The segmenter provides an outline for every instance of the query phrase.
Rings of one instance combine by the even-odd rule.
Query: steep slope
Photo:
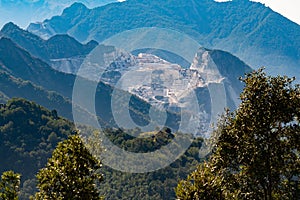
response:
[[[67,138],[67,136],[75,133],[75,128],[73,123],[57,115],[56,111],[51,111],[33,102],[23,99],[13,99],[4,104],[0,104],[0,158],[1,156],[0,175],[3,171],[12,170],[22,174],[20,200],[29,199],[29,196],[34,194],[36,186],[35,174],[44,166],[57,144],[59,142]],[[117,171],[107,166],[101,167],[101,171],[104,175],[104,180],[100,183],[99,192],[109,200],[122,199],[156,199],[175,199],[175,194],[174,189],[179,179],[185,178],[201,161],[198,154],[200,148],[203,140],[199,138],[194,141],[185,154],[168,167],[157,171],[141,174],[133,174]],[[133,132],[138,130],[109,129],[104,133],[114,144],[127,151],[144,153],[156,150],[169,143],[175,136],[169,129],[164,129],[157,132],[143,133],[152,137],[138,138],[132,136]],[[85,127],[85,133],[93,139],[100,140],[88,134],[94,131],[89,128]]]
[[[83,45],[73,38],[65,34],[63,35],[56,35],[47,40],[44,40],[37,36],[31,33],[20,28],[16,25],[12,23],[8,23],[1,29],[1,33],[6,37],[9,38],[17,44],[22,47],[29,52],[34,56],[44,60],[45,61],[49,61],[50,59],[69,58],[79,56],[83,56],[87,54],[94,48],[99,44],[95,41],[91,41]]]
[[[10,75],[5,72],[0,70],[0,92],[3,96],[3,100],[7,101],[8,99],[15,98],[25,98],[31,101],[33,101],[51,110],[56,110],[62,116],[71,120],[73,119],[72,112],[72,103],[71,101],[55,92],[50,92],[41,87],[35,85],[28,81],[25,81],[19,78],[16,78]],[[77,108],[78,112],[81,112],[84,116],[88,118],[89,114],[84,110],[78,107]]]
[[[1,0],[0,13],[0,28],[9,21],[13,21],[23,27],[27,26],[31,22],[39,21],[54,15],[60,14],[65,7],[70,6],[74,2],[81,2],[86,4],[90,8],[107,4],[107,3],[116,2],[116,0],[71,0],[51,1],[47,0],[29,1],[25,0],[17,1],[5,0]]]
[[[0,119],[1,155],[2,158],[10,158],[2,161],[0,171],[11,168],[12,169],[23,169],[23,175],[26,178],[35,174],[25,172],[34,171],[43,166],[44,165],[34,166],[29,161],[22,160],[22,161],[11,155],[20,153],[22,158],[22,156],[34,159],[40,159],[41,164],[46,162],[47,158],[50,155],[48,151],[47,154],[44,158],[40,157],[36,158],[32,155],[30,157],[30,151],[36,151],[40,148],[39,144],[44,141],[50,144],[50,149],[56,146],[57,141],[64,139],[75,130],[74,124],[62,118],[58,117],[55,111],[50,111],[32,102],[22,99],[11,99],[7,104],[1,105],[0,112]],[[46,140],[53,131],[56,136],[56,141],[51,142]],[[18,162],[23,165],[16,165],[16,162]],[[23,148],[18,151],[18,147]],[[3,150],[7,148],[7,152]],[[10,161],[14,159],[14,163]],[[35,167],[35,170],[31,169]]]
[[[226,52],[214,50],[200,49],[193,62],[191,68],[183,68],[178,65],[176,66],[158,57],[147,54],[143,54],[145,57],[134,56],[129,53],[120,54],[120,57],[108,49],[115,49],[104,46],[98,46],[108,52],[105,55],[117,56],[116,59],[106,71],[101,79],[105,84],[100,83],[95,95],[97,103],[96,107],[97,115],[107,124],[115,127],[115,122],[112,109],[111,101],[113,100],[111,94],[116,90],[115,86],[121,76],[130,71],[143,71],[148,74],[153,72],[157,75],[164,77],[172,76],[173,73],[178,74],[181,78],[173,83],[167,83],[170,88],[165,88],[159,79],[154,80],[155,84],[151,83],[147,84],[143,83],[144,76],[137,75],[130,83],[130,88],[126,87],[116,87],[119,91],[123,90],[119,99],[121,105],[126,106],[128,102],[121,102],[127,97],[125,97],[128,92],[134,95],[129,104],[131,109],[130,114],[136,121],[140,125],[147,125],[149,118],[149,108],[152,106],[161,109],[167,109],[169,114],[167,122],[167,125],[177,130],[179,121],[178,115],[180,109],[184,109],[188,113],[196,117],[194,121],[200,121],[205,128],[197,130],[197,134],[201,134],[206,131],[213,117],[217,116],[227,107],[234,109],[239,105],[238,97],[243,86],[238,80],[238,78],[251,70],[248,66],[237,58]],[[35,84],[41,86],[47,90],[54,91],[70,99],[73,92],[73,86],[76,76],[71,74],[67,74],[51,69],[45,62],[33,57],[23,49],[18,46],[9,39],[3,37],[0,41],[0,61],[2,70],[15,77],[30,81]],[[218,99],[211,95],[220,94],[214,91],[210,91],[214,84],[222,90],[227,90],[222,93],[224,102],[211,102],[211,99]],[[191,104],[187,104],[185,99],[190,99],[194,90],[198,99],[199,111],[191,107]],[[92,80],[98,80],[97,74],[93,71],[99,71],[98,68],[89,72],[85,77]],[[93,88],[93,82],[85,79],[85,88]],[[187,81],[191,83],[190,87],[179,86],[178,83]],[[216,73],[216,77],[207,80],[208,73]],[[85,99],[81,99],[82,103],[87,101]],[[156,70],[157,66],[160,66],[160,70]],[[127,123],[125,119],[123,126]],[[216,110],[215,105],[219,105]],[[216,70],[211,71],[212,67]],[[60,69],[62,72],[66,69]],[[213,122],[217,119],[213,118]]]
[[[65,96],[70,98],[71,94],[72,88],[75,77],[71,75],[64,74],[54,70],[41,60],[33,57],[27,52],[23,49],[18,46],[9,39],[3,37],[0,40],[0,62],[1,64],[0,69],[1,69],[16,77],[28,80],[47,89],[47,90],[56,91]]]
[[[195,1],[193,0],[172,0],[163,2],[156,0],[151,1],[141,0],[129,0],[122,3],[108,5],[90,10],[81,4],[74,4],[70,7],[64,10],[61,16],[56,16],[43,22],[39,29],[32,24],[27,29],[36,33],[51,29],[55,33],[67,33],[81,41],[87,41],[91,39],[95,39],[101,41],[117,33],[135,28],[144,27],[160,27],[169,28],[181,31],[196,39],[199,43],[208,48],[215,49],[221,49],[232,53],[240,58],[255,68],[265,65],[269,71],[274,74],[281,73],[292,75],[298,75],[300,62],[300,26],[292,22],[270,9],[259,3],[242,0],[235,0],[221,3],[210,0]]]
[[[212,82],[218,83],[220,80],[223,85],[225,90],[226,98],[226,104],[229,109],[234,110],[238,107],[240,103],[239,96],[243,89],[244,85],[239,79],[240,77],[244,77],[245,74],[251,72],[253,69],[237,57],[227,52],[220,50],[211,50],[203,48],[199,50],[190,68],[198,71],[204,79],[208,85]]]
[[[176,97],[183,96],[184,98],[186,90],[191,89],[197,90],[201,88],[207,88],[210,83],[222,83],[227,91],[227,106],[233,110],[238,106],[239,102],[238,98],[243,88],[243,85],[239,78],[244,76],[244,74],[250,72],[252,69],[246,64],[238,58],[227,52],[219,50],[211,50],[203,48],[200,48],[197,53],[191,66],[186,68],[174,63],[172,63],[152,54],[144,53],[140,53],[136,56],[124,53],[117,57],[111,66],[107,68],[101,79],[104,82],[113,86],[117,85],[124,90],[128,91],[153,104],[164,107],[167,105],[176,104],[181,100],[175,100],[165,89],[173,90]],[[152,77],[153,80],[147,83],[147,74],[155,74],[161,76],[161,81],[155,80],[153,79],[154,75]],[[167,77],[174,76],[174,72],[179,74],[175,77],[181,77],[176,81],[173,80],[167,81]],[[188,87],[186,85],[181,89],[179,82],[183,80],[189,82]],[[127,82],[119,77],[128,76],[127,73],[131,74],[128,84]],[[203,94],[198,97],[203,100],[204,98]],[[94,77],[94,73],[91,72],[90,77]],[[176,58],[173,54],[171,58]],[[209,102],[209,100],[205,100],[205,102]],[[209,110],[207,106],[206,111]],[[156,97],[162,97],[159,99]]]
[[[113,47],[99,46],[95,50],[95,52],[88,57],[97,57],[95,61],[87,59],[88,66],[84,72],[84,77],[88,77],[93,80],[99,78],[97,71],[102,71],[101,80],[105,83],[117,88],[131,93],[147,102],[153,106],[163,110],[168,110],[177,113],[185,113],[192,116],[194,122],[199,123],[201,127],[198,127],[197,131],[193,130],[194,134],[202,134],[207,131],[211,122],[216,122],[216,118],[223,112],[225,107],[229,107],[232,110],[236,109],[239,104],[239,95],[242,91],[243,85],[238,79],[246,73],[250,72],[251,68],[238,58],[227,52],[219,50],[210,50],[203,48],[199,49],[190,67],[182,67],[176,63],[172,63],[152,54],[139,52],[137,56]],[[111,63],[109,66],[100,63]],[[106,56],[101,60],[102,54]]]
[[[66,139],[68,135],[74,134],[75,130],[74,124],[67,120],[58,116],[55,110],[50,111],[39,105],[24,99],[13,99],[4,104],[0,104],[0,156],[1,158],[0,173],[7,170],[13,170],[18,173],[22,174],[21,182],[22,194],[20,199],[29,199],[29,195],[32,195],[35,187],[36,182],[34,179],[36,174],[40,168],[44,167],[53,150],[58,142]]]
[[[58,93],[58,97],[62,96],[71,101],[72,97],[74,82],[76,78],[75,75],[63,73],[52,69],[51,67],[41,60],[33,57],[23,49],[18,46],[9,39],[3,37],[0,40],[0,70],[4,71],[3,78],[5,80],[7,76],[12,76],[16,78],[20,78],[26,81],[30,81],[35,85],[40,86],[47,91],[54,91]],[[111,105],[111,95],[115,89],[101,82],[97,84],[97,83],[79,77],[86,89],[91,88],[96,84],[97,88],[95,92],[96,103],[95,107],[97,112],[99,123],[102,125],[114,127],[116,126],[112,112]],[[148,114],[149,104],[133,95],[131,99],[131,105],[129,108],[132,113],[134,119],[143,123],[147,123],[149,120]],[[125,96],[129,94],[124,91],[119,91],[120,96]],[[88,122],[90,118],[83,114],[81,117]],[[90,108],[82,108],[89,112],[93,112],[93,106]],[[16,94],[18,83],[15,90],[13,86],[12,89]],[[81,98],[81,101],[86,101],[86,98]],[[83,91],[76,91],[83,93],[88,90]],[[73,115],[69,112],[68,117]],[[27,96],[19,95],[22,97],[29,97]],[[81,102],[76,102],[79,106]],[[41,98],[46,98],[48,97],[42,96]],[[67,107],[71,104],[67,103]],[[123,106],[127,107],[129,104]],[[47,92],[43,93],[47,95]],[[13,98],[13,95],[9,96]]]

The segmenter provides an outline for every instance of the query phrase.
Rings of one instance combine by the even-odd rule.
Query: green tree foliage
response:
[[[67,120],[57,116],[55,111],[50,111],[32,102],[22,99],[13,99],[5,104],[0,104],[0,157],[2,158],[0,168],[0,173],[4,172],[7,168],[22,173],[20,200],[28,200],[29,196],[35,194],[37,182],[35,176],[39,169],[46,165],[47,159],[51,157],[52,153],[58,142],[62,141],[75,132],[74,125]],[[104,196],[107,200],[124,199],[142,199],[146,200],[159,199],[174,199],[175,195],[174,188],[179,180],[182,179],[192,172],[201,161],[199,154],[199,150],[202,144],[202,138],[196,139],[186,153],[168,167],[157,171],[144,174],[131,174],[117,171],[105,166],[100,170],[104,175],[104,180],[98,188],[100,194]],[[137,135],[141,130],[108,129],[104,131],[107,137],[116,145],[128,151],[140,153],[154,151],[169,143],[175,135],[168,128],[157,132],[142,133],[141,137],[134,137],[131,135]],[[85,141],[85,145],[93,155],[101,155],[102,148],[98,148],[101,143],[101,138],[97,132],[84,126],[79,129],[83,130],[80,134]]]
[[[103,166],[104,181],[102,182],[99,190],[102,195],[105,195],[106,200],[125,199],[161,200],[168,199],[175,199],[176,197],[174,190],[179,180],[183,178],[196,169],[196,167],[202,160],[199,155],[199,150],[202,144],[202,138],[196,138],[187,151],[168,167],[152,172],[140,174],[133,174],[114,170],[107,166]],[[135,129],[131,130],[113,129],[109,129],[105,130],[105,134],[114,144],[127,151],[141,153],[152,152],[168,144],[172,141],[174,137],[177,133],[171,133],[171,130],[167,128],[163,128],[162,130],[144,133],[140,133],[142,130]],[[139,131],[139,137],[135,137],[131,135],[136,135]],[[169,156],[167,151],[165,156]]]
[[[91,199],[101,199],[96,187],[96,181],[102,181],[103,177],[98,171],[101,165],[99,160],[98,160],[92,155],[90,153],[84,145],[81,139],[78,135],[68,137],[70,138],[60,143],[54,151],[45,168],[41,169],[37,176],[39,191],[34,198],[43,200],[52,199]]]
[[[21,173],[25,179],[34,177],[39,168],[45,165],[47,161],[47,157],[50,157],[53,150],[59,141],[65,139],[75,130],[74,126],[71,122],[52,114],[56,111],[50,111],[32,102],[22,99],[13,99],[4,104],[0,108],[0,156],[7,159],[1,160],[0,170],[2,173],[6,169],[12,169]]]
[[[20,188],[20,174],[17,174],[12,171],[7,171],[2,173],[0,184],[0,199],[3,200],[16,200],[18,199],[18,195]]]
[[[199,150],[202,144],[202,138],[196,138],[193,142],[189,149],[184,154],[168,167],[153,172],[132,174],[132,173],[121,172],[104,165],[101,171],[104,176],[104,180],[98,188],[101,195],[105,196],[105,200],[126,199],[160,200],[169,199],[175,199],[176,195],[175,196],[174,188],[179,180],[187,176],[191,172],[196,169],[196,167],[202,160],[199,155]],[[177,133],[172,133],[169,128],[165,128],[151,132],[141,132],[141,130],[137,128],[131,130],[117,129],[110,128],[103,131],[85,130],[81,132],[87,148],[96,156],[100,155],[106,149],[98,148],[104,135],[115,145],[129,152],[141,153],[152,152],[163,147],[171,142]],[[129,165],[131,164],[130,158],[126,158],[122,162]],[[140,161],[141,165],[146,165],[148,161]],[[168,153],[173,153],[165,151],[165,156],[168,156]],[[181,137],[177,135],[176,137]]]
[[[30,195],[34,194],[36,186],[34,182],[35,176],[39,169],[43,167],[47,162],[58,142],[65,139],[75,131],[74,125],[67,120],[57,116],[55,111],[50,111],[40,106],[33,102],[22,99],[15,98],[10,100],[5,104],[0,104],[0,156],[1,160],[0,169],[0,173],[2,173],[8,169],[18,172],[22,174],[20,199],[28,199]]]
[[[198,166],[197,170],[193,172],[188,176],[187,181],[183,181],[179,182],[178,186],[175,190],[177,194],[180,194],[180,199],[197,199],[201,200],[222,199],[223,195],[221,189],[221,181],[220,177],[215,175],[213,166],[209,163],[208,162],[204,162]]]
[[[242,102],[237,111],[233,113],[227,113],[220,122],[217,131],[217,141],[212,155],[209,161],[209,168],[206,163],[201,166],[185,181],[181,181],[176,189],[178,199],[205,199],[215,195],[220,196],[214,199],[300,199],[299,186],[298,182],[300,174],[300,127],[299,123],[300,105],[300,89],[299,85],[293,85],[293,79],[286,77],[274,77],[266,76],[262,69],[246,75],[244,81],[246,85],[240,97]],[[212,189],[215,191],[211,194]]]

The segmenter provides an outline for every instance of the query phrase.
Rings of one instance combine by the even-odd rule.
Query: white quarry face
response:
[[[239,103],[237,91],[235,87],[230,81],[230,77],[224,77],[219,70],[221,66],[217,66],[212,56],[212,51],[202,48],[197,50],[192,60],[189,67],[183,67],[176,63],[170,62],[150,53],[137,53],[136,55],[117,48],[113,46],[102,45],[97,49],[95,53],[90,54],[83,65],[88,65],[88,67],[83,67],[80,73],[81,76],[96,82],[100,81],[120,90],[126,91],[150,104],[153,107],[162,111],[167,111],[181,115],[184,113],[189,116],[189,122],[198,122],[197,131],[185,130],[194,133],[194,135],[201,135],[210,132],[211,124],[216,123],[220,115],[228,105],[230,99],[230,107],[237,107]],[[120,121],[122,121],[122,127],[130,123],[120,116]],[[118,113],[120,108],[116,104],[115,112]],[[115,99],[117,103],[119,99]],[[130,98],[126,100],[130,101]]]
[[[208,89],[214,84],[220,84],[224,79],[219,72],[217,67],[214,62],[209,56],[209,52],[201,48],[196,55],[190,68],[186,69],[177,64],[171,63],[155,55],[144,53],[140,53],[136,56],[128,53],[120,52],[114,52],[107,56],[117,56],[114,62],[107,67],[101,78],[101,81],[118,88],[131,93],[144,100],[159,109],[164,110],[166,109],[175,112],[180,112],[184,111],[190,115],[194,116],[194,121],[201,121],[201,129],[197,132],[206,132],[209,128],[211,120],[211,113],[206,111],[212,105],[199,105],[199,109],[195,109],[192,104],[188,103],[193,98],[192,95],[197,94],[197,89],[205,88]],[[222,111],[226,105],[222,102],[217,104],[221,107]],[[201,98],[207,98],[210,103],[210,96],[200,97]]]

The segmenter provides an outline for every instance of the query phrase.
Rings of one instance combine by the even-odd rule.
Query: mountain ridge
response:
[[[261,3],[246,1],[232,1],[220,3],[211,0],[199,1],[190,1],[174,0],[166,2],[155,1],[129,0],[122,3],[116,4],[111,4],[93,9],[87,10],[83,13],[72,17],[72,13],[66,12],[60,16],[56,16],[42,23],[44,27],[50,27],[57,33],[67,33],[74,37],[80,41],[86,41],[91,39],[95,39],[100,42],[105,39],[117,33],[127,30],[143,27],[154,27],[169,28],[182,31],[198,41],[202,45],[211,49],[221,49],[230,52],[246,62],[253,68],[258,68],[265,65],[271,74],[284,73],[290,76],[300,73],[299,67],[300,63],[300,26],[268,8]],[[34,29],[32,24],[27,29],[36,33],[44,29]],[[66,23],[68,26],[61,26]]]
[[[69,83],[74,81],[74,77],[66,74],[60,73],[49,67],[47,63],[37,58],[32,57],[31,54],[26,51],[20,47],[11,40],[7,38],[3,37],[0,40],[0,61],[2,70],[3,70],[14,76],[19,77],[25,80],[29,80],[38,85],[40,85],[49,90],[56,91],[67,97],[71,97],[71,93],[65,88],[70,88],[69,90],[73,87]]]
[[[48,99],[48,92],[54,91],[54,97],[63,98],[67,98],[62,103],[66,105],[64,112],[63,111],[64,116],[73,117],[71,103],[75,79],[80,80],[88,88],[92,87],[96,84],[97,88],[95,93],[95,97],[97,100],[95,105],[98,122],[105,127],[115,127],[117,126],[113,118],[113,114],[111,108],[111,95],[114,90],[112,87],[102,82],[96,83],[92,81],[76,76],[72,74],[68,74],[54,70],[46,63],[38,58],[33,57],[21,47],[20,47],[11,40],[4,37],[0,39],[0,74],[2,75],[0,83],[4,82],[4,86],[8,83],[8,87],[13,86],[18,88],[8,96],[11,98],[15,96],[28,98],[27,94],[22,94],[22,91],[17,92],[19,88],[25,88],[29,85],[28,93],[30,90],[31,99],[41,102],[40,98]],[[129,108],[134,119],[143,123],[147,123],[148,120],[147,111],[149,104],[135,96],[132,96],[131,100],[132,104]],[[89,124],[89,119],[92,117],[96,117],[92,114],[93,110],[81,106],[82,102],[87,100],[85,98],[81,98],[79,102],[72,102],[76,110],[81,116],[82,120]],[[119,91],[120,96],[125,96],[129,94],[125,91]],[[9,93],[0,87],[0,91],[4,90],[4,94]],[[34,86],[40,86],[43,90],[38,89]],[[40,93],[43,97],[35,96]],[[81,91],[83,96],[85,95],[85,91]],[[15,79],[21,79],[16,83]],[[33,91],[37,89],[37,93]],[[45,105],[45,101],[43,101],[43,105]],[[66,113],[67,110],[70,113]]]
[[[69,58],[78,56],[82,56],[87,54],[99,44],[96,41],[92,40],[86,43],[87,44],[82,44],[72,37],[66,34],[55,35],[46,40],[43,39],[38,36],[31,33],[27,31],[22,29],[13,23],[11,22],[5,25],[1,30],[1,34],[5,37],[9,38],[23,48],[28,51],[33,55],[49,63],[50,59],[65,58]]]
[[[31,56],[31,54],[8,38],[4,37],[0,39],[0,69],[15,77],[30,81],[35,84],[41,86],[47,90],[51,91],[55,91],[68,99],[72,99],[73,89],[73,85],[76,78],[76,73],[72,74],[68,74],[57,71],[51,68],[48,64],[37,58]],[[163,105],[170,104],[172,109],[168,110],[168,125],[175,130],[179,122],[176,109],[180,103],[174,100],[171,93],[163,98],[165,100],[160,100],[164,94],[164,90],[160,87],[159,92],[153,92],[157,89],[151,86],[150,89],[145,90],[139,84],[129,90],[125,89],[120,94],[118,101],[122,102],[122,98],[124,98],[129,91],[134,97],[128,102],[136,107],[130,107],[130,115],[136,120],[137,124],[147,124],[148,116],[148,110],[150,105],[160,108],[169,108]],[[203,66],[216,68],[221,67],[220,71],[223,77],[220,77],[220,81],[224,81],[224,85],[226,88],[226,96],[227,106],[232,109],[236,109],[238,95],[241,91],[242,85],[236,76],[242,76],[252,69],[236,57],[227,52],[216,50],[209,50],[203,48],[196,61],[201,61],[202,54],[207,53],[211,60],[211,64],[202,63]],[[211,110],[211,105],[208,88],[210,84],[218,84],[219,79],[214,81],[208,80],[203,87],[200,83],[209,71],[198,69],[189,70],[177,65],[176,70],[171,72],[182,74],[182,78],[194,84],[201,85],[191,89],[196,89],[196,95],[198,98],[198,102],[206,117],[206,123],[208,123]],[[101,80],[102,82],[96,92],[96,101],[102,104],[96,106],[97,114],[101,120],[114,126],[113,114],[111,108],[111,95],[114,90],[123,90],[123,88],[114,88],[116,83],[111,83],[112,80],[119,81],[110,75],[107,76],[104,73],[104,77],[109,78],[110,81]],[[114,54],[112,47],[106,47],[101,45],[96,48],[104,48],[105,56],[115,55],[116,60],[106,69],[112,74],[116,74],[134,70],[138,56],[135,57],[129,53]],[[141,65],[147,66],[150,70],[156,62],[165,68],[161,70],[167,70],[169,65],[174,65],[157,57],[149,56],[151,57],[139,58]],[[141,95],[140,91],[151,93],[157,93],[157,96],[147,95]],[[94,80],[92,77],[98,74],[92,71],[84,77],[89,77]],[[84,80],[87,88],[92,87],[92,81]],[[216,60],[211,57],[216,54],[215,59],[219,59],[220,66],[215,65]],[[186,112],[192,113],[192,110],[187,107]],[[204,76],[198,80],[199,73]],[[156,104],[149,104],[154,101],[159,102]],[[233,75],[226,71],[234,71]],[[174,84],[173,89],[179,89]],[[188,97],[189,93],[181,95]],[[163,86],[157,78],[159,85]],[[165,71],[168,78],[169,72]],[[85,98],[80,101],[86,102]],[[157,69],[155,73],[160,73]],[[23,95],[17,97],[27,97]],[[200,130],[197,134],[204,131]],[[239,70],[232,68],[237,67]],[[80,107],[80,102],[74,102],[79,104]],[[53,36],[56,38],[61,36]],[[129,61],[133,59],[133,63]],[[69,39],[73,40],[70,36]]]
[[[24,28],[31,22],[39,21],[52,16],[57,15],[62,13],[63,9],[69,6],[74,2],[81,2],[85,4],[90,8],[92,8],[105,5],[105,4],[117,2],[116,0],[63,0],[59,1],[43,0],[25,0],[17,1],[5,0],[1,0],[0,5],[1,3],[0,10],[0,28],[7,22],[12,21]]]

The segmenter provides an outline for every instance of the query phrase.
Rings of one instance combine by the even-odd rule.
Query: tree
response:
[[[20,189],[20,174],[17,174],[12,171],[7,171],[2,173],[0,184],[0,199],[5,200],[17,200]]]
[[[45,200],[50,199],[92,199],[101,199],[96,187],[96,182],[102,181],[103,177],[98,171],[101,166],[100,161],[95,158],[87,149],[78,135],[74,135],[69,137],[66,141],[60,142],[54,151],[45,168],[40,170],[37,175],[39,192],[35,196],[36,199],[41,199]]]
[[[300,105],[300,86],[292,84],[294,79],[280,76],[276,77],[266,76],[262,69],[246,75],[244,79],[245,87],[240,97],[242,102],[237,110],[233,113],[227,112],[219,123],[217,130],[217,141],[212,155],[209,161],[213,172],[213,176],[218,176],[222,182],[219,186],[225,199],[300,199],[299,195],[300,157],[300,127],[299,123]],[[182,192],[187,186],[179,184],[177,188],[177,196],[181,196]],[[204,168],[193,173],[197,174],[199,179],[203,179],[202,175]],[[198,199],[196,198],[178,198],[181,199]],[[196,180],[190,183],[195,186]]]
[[[207,200],[216,199],[224,199],[224,197],[221,190],[221,181],[220,177],[215,174],[213,169],[210,163],[206,162],[204,162],[198,166],[197,170],[193,172],[188,176],[187,180],[184,180],[180,181],[176,189],[175,190],[178,199],[183,199],[187,200],[188,199]]]

